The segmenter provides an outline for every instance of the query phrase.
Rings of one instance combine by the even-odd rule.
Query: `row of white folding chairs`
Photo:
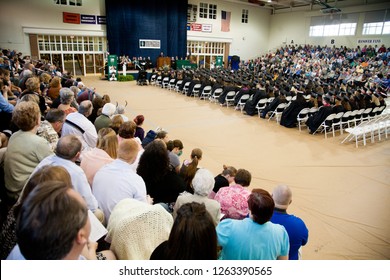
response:
[[[339,129],[342,136],[344,127],[348,127],[348,128],[357,126],[360,123],[374,118],[382,113],[386,106],[381,106],[379,107],[369,108],[351,111],[335,113],[330,114],[321,124],[317,130],[313,134],[319,132],[322,133],[323,131],[326,139],[328,131],[332,130],[333,137],[335,137],[335,132]]]
[[[382,133],[387,140],[388,136],[388,133],[390,129],[390,114],[386,113],[386,114],[377,115],[360,123],[360,124],[354,127],[348,128],[345,130],[349,133],[344,139],[341,143],[349,142],[355,139],[355,144],[357,149],[359,142],[363,142],[364,147],[367,143],[367,138],[371,139],[371,143],[375,142],[376,136],[380,142],[382,139]]]

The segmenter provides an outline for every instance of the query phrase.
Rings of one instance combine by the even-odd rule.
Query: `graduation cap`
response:
[[[343,98],[342,96],[338,95],[336,97],[337,100],[341,101]]]
[[[343,99],[346,101],[349,101],[350,100],[348,96],[346,95],[344,97],[343,95]]]
[[[331,100],[329,96],[327,95],[322,98],[327,102],[330,103],[330,99]]]

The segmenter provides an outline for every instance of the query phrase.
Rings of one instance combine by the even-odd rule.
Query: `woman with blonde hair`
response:
[[[194,195],[194,191],[192,185],[192,181],[196,173],[199,168],[198,166],[199,162],[202,158],[202,150],[198,148],[196,148],[192,150],[191,155],[191,160],[185,160],[180,170],[180,174],[184,180],[186,184],[186,191]]]
[[[98,135],[97,146],[91,150],[86,152],[82,154],[80,167],[83,169],[87,177],[88,181],[91,187],[95,175],[98,170],[104,165],[111,162],[117,158],[118,146],[118,140],[115,131],[111,128],[103,128],[99,130]]]
[[[30,94],[38,96],[39,100],[39,108],[41,112],[42,115],[44,115],[48,108],[46,105],[46,101],[44,97],[45,96],[42,96],[40,88],[40,81],[38,77],[31,77],[26,80],[25,85],[26,89],[23,91],[19,97],[20,99],[24,96],[28,94]]]
[[[112,117],[112,121],[110,125],[110,129],[111,127],[115,132],[117,134],[119,133],[119,129],[124,122],[124,121],[121,115],[115,115]]]

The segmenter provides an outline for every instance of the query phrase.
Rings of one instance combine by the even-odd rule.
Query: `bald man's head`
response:
[[[287,209],[290,204],[292,201],[292,193],[289,187],[285,185],[277,185],[279,186],[275,187],[272,193],[272,197],[273,197],[275,203],[275,207],[278,208],[283,209]]]

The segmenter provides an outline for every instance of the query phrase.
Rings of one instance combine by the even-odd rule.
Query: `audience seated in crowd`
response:
[[[75,189],[103,223],[103,215],[90,189],[93,176],[87,180],[86,172],[76,165],[83,149],[81,165],[98,162],[85,151],[104,152],[107,160],[115,162],[125,159],[116,159],[115,143],[124,141],[124,145],[133,138],[145,141],[145,153],[139,144],[137,156],[131,167],[133,171],[137,171],[146,188],[145,194],[153,196],[155,205],[126,198],[118,211],[118,215],[114,215],[116,202],[110,206],[113,212],[109,221],[109,237],[129,238],[129,231],[122,231],[122,227],[137,224],[140,216],[159,217],[161,233],[152,233],[159,237],[146,240],[145,234],[140,231],[134,236],[139,244],[148,244],[145,251],[130,252],[138,249],[123,246],[130,246],[127,239],[122,243],[118,239],[110,245],[118,251],[123,251],[122,259],[149,259],[153,251],[161,259],[196,259],[200,255],[195,251],[171,250],[171,243],[176,242],[178,231],[168,238],[172,222],[170,215],[162,206],[176,217],[185,202],[197,201],[205,203],[214,223],[219,223],[218,207],[210,207],[214,201],[207,200],[207,196],[220,202],[223,220],[217,228],[222,249],[221,258],[249,259],[254,256],[265,259],[287,258],[299,259],[299,248],[307,242],[307,229],[302,220],[285,212],[291,201],[291,191],[285,186],[274,189],[275,210],[271,221],[284,225],[290,238],[290,249],[286,251],[285,233],[268,221],[264,213],[271,203],[267,194],[260,191],[249,196],[250,172],[228,167],[214,179],[214,190],[209,192],[209,176],[197,165],[203,153],[191,155],[191,160],[183,162],[180,176],[169,167],[169,157],[165,144],[169,141],[168,133],[161,129],[146,135],[142,127],[145,118],[139,114],[133,121],[117,125],[118,140],[111,137],[112,133],[100,128],[110,126],[113,106],[117,117],[127,118],[121,105],[115,106],[111,104],[109,95],[100,96],[94,87],[86,87],[80,78],[74,79],[66,72],[53,65],[42,63],[34,64],[29,58],[12,60],[16,54],[3,49],[0,59],[10,64],[8,69],[0,68],[0,131],[11,130],[7,135],[12,135],[7,145],[7,138],[1,137],[4,156],[4,178],[7,194],[2,194],[1,207],[7,210],[23,193],[15,207],[21,207],[29,191],[25,182],[39,173],[38,169],[45,165],[64,166],[69,172]],[[384,106],[390,87],[390,76],[389,72],[390,48],[357,47],[286,46],[251,61],[242,61],[238,70],[232,71],[223,68],[170,71],[156,74],[184,81],[178,90],[182,90],[186,81],[191,82],[187,94],[191,95],[196,84],[201,84],[201,89],[208,85],[214,90],[221,87],[223,91],[219,98],[220,104],[224,104],[226,95],[229,91],[236,91],[235,104],[245,92],[251,95],[243,108],[248,116],[257,115],[256,105],[260,99],[274,97],[274,101],[260,114],[264,116],[282,102],[289,103],[281,117],[281,126],[296,127],[296,118],[301,108],[316,107],[320,109],[306,121],[310,132],[314,133],[329,114],[339,112]],[[243,237],[258,229],[261,236],[268,236],[268,230],[274,230],[278,237],[276,241],[283,250],[277,251],[268,237],[261,239],[266,244],[258,255],[258,249],[263,243],[252,245],[251,240]],[[235,230],[242,240],[248,241],[237,250],[229,251],[231,243],[223,243],[232,239],[234,244],[240,243],[232,237]],[[90,243],[90,252],[83,255],[88,258],[116,258],[108,253],[106,257],[95,254],[96,244]],[[129,208],[138,210],[124,226],[120,222]],[[78,257],[80,245],[66,257]],[[93,123],[97,123],[102,133],[99,138]],[[26,252],[28,258],[35,258],[21,245],[22,253]],[[204,259],[215,259],[211,249],[207,255]],[[300,229],[291,230],[291,224],[300,225]],[[249,230],[244,229],[248,220],[252,222]],[[245,254],[249,247],[253,250],[250,256]],[[15,220],[16,213],[12,212],[10,220]],[[103,166],[101,161],[93,174]],[[56,147],[56,155],[50,156]],[[112,177],[105,176],[100,182]],[[230,219],[245,219],[239,222]],[[157,249],[157,245],[168,239]],[[182,243],[191,242],[191,235],[188,240]],[[147,232],[157,230],[148,228]],[[129,159],[131,153],[124,157]],[[242,227],[242,234],[238,233]]]
[[[173,223],[172,215],[165,210],[160,204],[153,205],[130,198],[127,198],[120,201],[114,208],[111,214],[107,227],[108,232],[105,241],[111,244],[110,249],[120,260],[148,260],[156,247],[164,241],[168,239]]]
[[[287,214],[287,210],[292,201],[292,194],[291,190],[288,186],[284,185],[279,185],[273,189],[272,195],[275,205],[273,214],[271,218],[271,222],[277,224],[283,225],[288,234],[290,247],[288,260],[296,260],[301,259],[300,248],[308,243],[308,230],[305,224],[302,219],[291,214]]]
[[[253,189],[248,199],[248,204],[250,213],[249,217],[242,220],[225,219],[219,223],[216,229],[218,238],[218,243],[222,248],[219,258],[223,260],[287,260],[289,251],[289,240],[287,232],[283,226],[270,222],[274,209],[274,202],[271,195],[266,191],[262,189]]]
[[[227,218],[236,219],[243,219],[247,217],[249,213],[247,200],[250,194],[248,188],[251,182],[251,173],[244,169],[239,169],[236,174],[234,180],[235,183],[233,183],[229,186],[220,188],[216,194],[214,199],[220,203],[221,207],[221,211],[223,215],[223,219]]]
[[[139,145],[134,139],[127,139],[120,142],[118,153],[118,158],[100,168],[95,175],[92,186],[93,193],[98,201],[99,207],[103,210],[106,221],[108,222],[113,209],[118,202],[126,198],[132,198],[147,203],[152,203],[152,200],[147,196],[145,183],[143,179],[132,169],[131,164],[133,164],[136,159],[138,153]]]
[[[213,189],[210,193],[208,197],[213,199],[220,188],[228,186],[233,183],[234,183],[234,179],[238,169],[234,168],[236,167],[223,165],[223,170],[221,174],[217,175],[214,179],[215,181]]]
[[[12,121],[19,129],[17,132],[13,133],[9,140],[4,162],[5,185],[10,205],[14,204],[20,195],[21,192],[30,175],[36,167],[43,159],[52,154],[52,151],[45,139],[36,135],[41,119],[41,114],[38,105],[33,102],[21,102],[16,105],[12,117]]]
[[[47,157],[42,160],[32,173],[33,174],[38,171],[42,167],[48,165],[57,166],[61,166],[65,168],[69,173],[71,177],[72,184],[76,191],[80,193],[80,194],[86,202],[88,208],[95,214],[98,219],[102,222],[104,221],[104,216],[102,211],[98,207],[98,203],[92,192],[86,176],[83,170],[76,163],[80,156],[82,147],[81,141],[74,135],[67,135],[60,138],[57,145],[56,149],[55,154]]]
[[[153,252],[150,258],[152,260],[217,260],[217,239],[215,225],[213,219],[203,203],[192,202],[183,204],[177,211],[177,215],[169,235],[169,239],[160,244]]]
[[[95,175],[97,171],[107,164],[112,162],[117,158],[118,144],[118,140],[116,135],[114,131],[110,128],[103,128],[99,130],[98,135],[97,146],[93,149],[84,153],[81,161],[80,166],[83,170],[86,176],[91,187]]]
[[[176,218],[178,209],[184,204],[190,202],[196,202],[205,204],[207,210],[210,214],[216,226],[218,224],[221,218],[221,214],[220,205],[218,201],[208,198],[208,197],[214,185],[214,179],[212,173],[206,169],[200,168],[196,173],[192,181],[193,191],[194,189],[194,195],[187,192],[184,192],[178,197],[174,206],[173,217]]]
[[[192,181],[196,173],[199,168],[199,162],[202,158],[202,154],[203,154],[202,150],[198,148],[196,148],[191,151],[190,160],[184,160],[182,165],[180,169],[180,174],[184,180],[186,184],[186,191],[192,194],[194,193],[194,191],[192,185]]]

